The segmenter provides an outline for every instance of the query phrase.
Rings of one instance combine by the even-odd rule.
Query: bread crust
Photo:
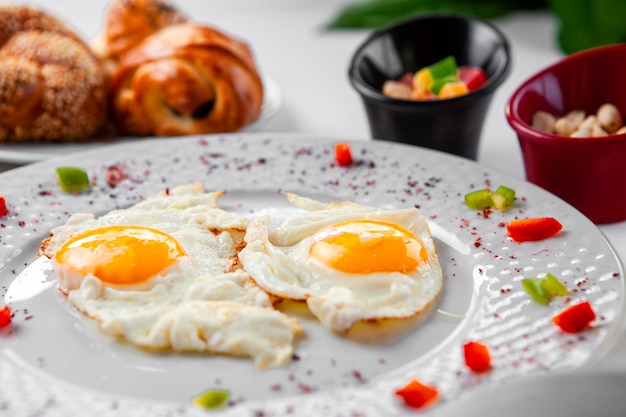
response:
[[[0,29],[0,142],[52,142],[75,141],[89,137],[104,125],[107,115],[106,81],[101,63],[81,38],[70,28],[54,17],[40,10],[26,6],[0,5],[0,19],[3,23]]]
[[[116,123],[126,134],[141,135],[178,135],[237,131],[257,118],[260,112],[263,100],[263,84],[251,51],[247,44],[217,29],[199,24],[184,23],[165,27],[147,38],[138,46],[128,52],[122,57],[110,83],[111,103]]]

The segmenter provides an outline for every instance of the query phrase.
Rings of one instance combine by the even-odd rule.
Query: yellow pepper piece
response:
[[[428,68],[423,68],[416,72],[413,78],[413,87],[416,92],[420,95],[426,93],[424,92],[429,92],[431,86],[433,82],[432,76]]]
[[[439,92],[438,97],[441,99],[451,98],[468,94],[469,90],[465,84],[461,82],[452,82],[444,85]]]

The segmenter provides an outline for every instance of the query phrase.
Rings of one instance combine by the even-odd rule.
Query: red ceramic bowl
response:
[[[601,105],[608,102],[616,105],[626,121],[626,43],[589,49],[566,57],[529,78],[513,93],[506,107],[506,118],[517,134],[524,161],[527,179],[560,197],[571,204],[597,224],[616,222],[626,220],[626,135],[611,135],[600,138],[572,138],[545,133],[530,127],[532,116],[539,109],[558,115],[562,115],[573,109],[582,109],[588,114],[594,114]]]

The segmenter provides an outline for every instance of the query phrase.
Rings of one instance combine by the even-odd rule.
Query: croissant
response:
[[[112,109],[117,126],[127,133],[137,135],[177,135],[236,131],[250,123],[259,115],[263,99],[263,84],[257,69],[250,49],[245,43],[229,36],[214,28],[196,24],[184,23],[166,27],[151,35],[135,48],[123,55],[110,83],[110,91],[112,98]]]
[[[185,16],[166,0],[112,0],[107,11],[103,31],[94,41],[91,46],[96,54],[106,62],[108,68],[113,71],[121,56],[139,44],[148,36],[169,25],[187,22]]]
[[[77,34],[54,17],[32,7],[7,5],[1,5],[0,10],[0,20],[2,24],[0,31],[0,142],[11,141],[72,141],[92,135],[103,125],[106,119],[107,98],[106,81],[99,61]]]

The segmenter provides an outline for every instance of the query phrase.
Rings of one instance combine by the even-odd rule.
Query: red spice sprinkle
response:
[[[356,379],[359,383],[366,383],[367,381],[358,370],[354,370],[353,369],[352,374]]]
[[[279,384],[274,384],[269,388],[273,391],[280,391],[282,390],[282,386]]]
[[[115,187],[119,182],[128,177],[126,175],[122,170],[122,169],[116,166],[111,166],[107,168],[107,176],[106,180],[107,184],[111,187]]]
[[[315,390],[312,386],[302,383],[298,383],[298,387],[302,393],[310,393],[315,391]]]

